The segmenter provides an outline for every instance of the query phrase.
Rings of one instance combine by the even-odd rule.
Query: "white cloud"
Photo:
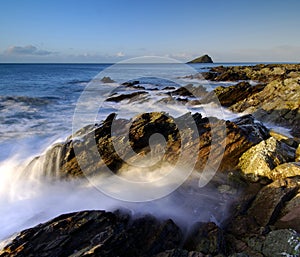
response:
[[[29,45],[25,46],[12,46],[7,49],[4,53],[8,55],[26,55],[43,56],[52,54],[55,53],[50,51],[44,50],[38,49],[38,48],[32,45]]]
[[[126,55],[122,52],[119,52],[115,55],[118,57],[124,57]]]

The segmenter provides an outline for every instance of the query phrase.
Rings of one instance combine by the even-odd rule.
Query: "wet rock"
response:
[[[231,106],[230,109],[234,111],[240,112],[244,112],[252,113],[259,120],[283,126],[290,128],[293,135],[300,138],[299,130],[300,122],[300,77],[298,78],[290,78],[283,80],[276,80],[271,82],[261,91],[256,94],[237,103]]]
[[[193,86],[193,84],[189,84],[187,85],[179,88],[168,93],[169,94],[172,96],[180,96],[197,97],[195,98],[200,97],[205,94],[207,93],[206,89],[205,87],[200,85],[201,86]]]
[[[297,195],[293,197],[290,201],[288,201],[281,211],[280,214],[281,217],[277,220],[275,224],[274,224],[276,228],[286,229],[289,228],[293,229],[300,233],[300,192],[298,191]]]
[[[223,232],[217,225],[211,222],[210,222],[208,223],[199,223],[195,224],[185,244],[185,248],[189,250],[194,250],[198,252],[201,252],[205,254],[210,254],[215,255],[219,253],[226,253],[226,248],[225,250],[226,245]]]
[[[230,94],[229,99],[226,98],[226,90],[229,92],[229,89],[225,89],[219,88],[221,95],[223,90],[225,99],[224,104],[233,111],[238,112],[244,112],[251,113],[259,120],[291,128],[293,136],[300,138],[299,128],[300,124],[300,64],[271,64],[267,65],[261,64],[260,65],[250,66],[237,66],[227,67],[221,66],[211,68],[210,72],[201,74],[207,79],[215,81],[229,81],[252,80],[257,81],[264,84],[252,87],[250,92],[244,90],[240,91],[236,90],[238,97],[235,101],[230,101],[234,94]],[[233,86],[231,90],[235,91]],[[267,86],[263,86],[266,82]],[[197,75],[192,76],[197,77]]]
[[[113,213],[101,211],[85,211],[81,212],[66,214],[62,215],[48,222],[39,225],[33,228],[22,231],[14,240],[0,251],[0,256],[71,256],[75,257],[82,256],[152,256],[169,249],[173,249],[178,247],[183,238],[179,228],[170,220],[161,222],[152,217],[148,216],[135,220],[131,221],[128,215],[125,215],[119,212]]]
[[[247,82],[241,82],[237,84],[232,86],[227,87],[221,86],[218,87],[211,92],[206,95],[201,101],[201,103],[205,103],[216,102],[216,96],[218,100],[222,106],[229,107],[245,99],[246,99],[256,93],[261,91],[265,86],[266,85],[260,84],[253,86],[251,85]]]
[[[300,234],[296,233],[295,231],[286,229],[281,229],[283,230],[278,230],[272,231],[267,235],[262,247],[262,252],[266,257],[287,256],[299,256],[300,254]]]
[[[130,87],[140,84],[140,81],[134,80],[133,81],[129,81],[122,83],[123,86]]]
[[[277,179],[272,172],[273,169],[280,164],[294,160],[294,149],[279,140],[278,142],[275,138],[271,137],[266,140],[261,142],[247,151],[240,157],[238,166],[241,171],[247,179],[251,181],[256,182],[262,177],[266,177],[270,179]]]
[[[138,91],[140,92],[135,92],[127,94],[123,94],[115,96],[108,97],[106,100],[106,101],[111,102],[119,102],[125,100],[131,100],[135,99],[135,102],[138,98],[139,99],[149,94],[145,91]]]
[[[195,162],[195,170],[201,172],[206,167],[209,156],[211,165],[219,165],[218,172],[230,172],[236,169],[239,159],[244,152],[268,137],[268,130],[261,124],[255,121],[250,114],[232,121],[225,121],[214,118],[204,118],[199,114],[194,114],[190,119],[188,114],[175,118],[169,117],[166,113],[154,112],[141,114],[133,120],[116,119],[116,114],[109,115],[105,121],[98,125],[88,126],[75,133],[74,138],[70,138],[60,145],[59,152],[54,148],[49,150],[46,157],[50,162],[55,160],[55,172],[51,170],[54,178],[72,178],[100,174],[108,168],[113,172],[117,173],[122,168],[126,169],[128,163],[132,163],[140,159],[151,151],[160,153],[164,148],[164,154],[155,167],[158,168],[165,164],[176,164],[179,156],[182,156],[182,165],[190,165],[191,157]],[[156,132],[162,136],[153,141],[150,148],[149,141]],[[214,144],[212,144],[212,126],[213,128]],[[181,128],[180,134],[178,128],[179,124]],[[45,171],[41,170],[41,175]]]
[[[261,189],[250,208],[247,213],[249,217],[253,217],[256,221],[258,225],[263,227],[269,224],[274,224],[279,217],[280,212],[286,202],[292,199],[300,188],[300,177],[295,177],[293,178],[281,179],[277,180]]]

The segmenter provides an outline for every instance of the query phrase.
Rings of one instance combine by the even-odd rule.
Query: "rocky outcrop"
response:
[[[243,66],[227,67],[221,66],[212,68],[210,72],[193,75],[193,78],[203,78],[214,81],[228,81],[253,80],[261,83],[251,87],[243,85],[243,90],[239,90],[242,84],[237,84],[235,90],[233,86],[228,88],[220,87],[215,90],[221,104],[236,112],[241,112],[252,113],[258,120],[292,128],[291,129],[294,136],[300,137],[299,131],[300,121],[300,64],[282,64],[278,65],[274,64],[265,65],[262,64],[253,66]]]
[[[208,223],[196,223],[190,232],[189,236],[186,241],[185,248],[189,250],[195,250],[202,253],[207,254],[215,255],[223,253],[224,255],[226,252],[226,244],[223,232],[215,223],[210,222]]]
[[[204,95],[200,102],[203,103],[207,103],[214,102],[216,98],[217,98],[221,105],[227,107],[229,107],[243,100],[248,98],[254,94],[261,91],[265,86],[266,85],[260,84],[253,86],[251,85],[247,82],[241,82],[235,85],[226,87],[222,86],[220,86],[216,88],[211,92],[206,95]]]
[[[83,176],[82,167],[84,168],[85,174],[100,174],[104,167],[109,167],[113,172],[117,172],[123,167],[137,158],[146,154],[150,151],[149,144],[149,140],[153,134],[158,133],[162,135],[166,142],[165,146],[159,141],[153,142],[152,148],[159,149],[165,147],[165,152],[160,165],[163,163],[176,164],[179,154],[189,163],[192,157],[197,158],[196,162],[195,169],[201,172],[206,165],[209,157],[213,164],[219,162],[219,172],[228,172],[236,169],[240,157],[243,153],[269,136],[268,131],[263,125],[255,121],[251,115],[247,115],[239,118],[233,121],[225,121],[214,118],[204,118],[199,114],[194,114],[192,120],[186,118],[190,115],[184,115],[175,119],[164,113],[152,113],[145,113],[133,120],[115,119],[116,115],[111,113],[101,125],[84,127],[74,135],[74,139],[70,138],[64,143],[57,145],[48,151],[45,156],[40,157],[48,160],[47,163],[52,163],[51,159],[55,160],[56,167],[52,171],[54,176],[61,178],[71,178]],[[214,146],[211,145],[212,140],[211,127],[214,126]],[[111,130],[113,121],[115,130],[113,135]],[[180,133],[176,124],[180,125],[181,129]],[[29,165],[34,165],[38,158]],[[99,162],[99,153],[102,159]],[[193,149],[199,149],[196,153]],[[49,172],[43,172],[51,176]],[[210,151],[213,146],[214,151]],[[117,146],[118,152],[115,151]],[[127,134],[127,138],[123,136]]]
[[[101,80],[101,82],[106,83],[113,83],[116,82],[109,77],[106,77],[104,76]]]
[[[295,149],[291,147],[280,141],[277,141],[275,138],[271,137],[266,140],[261,142],[247,151],[240,157],[238,166],[241,171],[246,178],[256,183],[261,177],[265,177],[269,179],[276,179],[280,177],[286,177],[290,176],[286,173],[280,173],[280,170],[274,169],[280,164],[292,161],[295,159]]]
[[[206,54],[202,56],[194,59],[193,60],[188,62],[189,63],[213,63],[213,61],[211,57],[208,55]]]
[[[252,80],[261,82],[266,83],[276,80],[283,80],[287,78],[296,78],[300,76],[300,64],[259,64],[254,66],[220,66],[211,68],[210,72],[201,74],[206,79],[216,81],[229,81],[248,80]]]
[[[127,94],[114,95],[107,98],[106,101],[109,102],[119,102],[125,100],[135,101],[143,99],[145,99],[145,97],[149,94],[145,91],[140,91],[138,92],[134,92]]]
[[[152,256],[169,249],[177,248],[183,240],[183,235],[179,228],[170,220],[161,222],[151,216],[147,216],[133,220],[126,214],[119,212],[112,213],[103,211],[84,211],[80,212],[67,214],[62,215],[48,222],[27,230],[22,231],[17,237],[0,252],[0,257],[9,256],[71,256],[75,257],[84,256],[109,256],[113,257],[118,256]]]

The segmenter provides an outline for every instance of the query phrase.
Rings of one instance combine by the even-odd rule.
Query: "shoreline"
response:
[[[204,254],[231,256],[235,253],[242,252],[251,256],[259,256],[262,250],[264,256],[273,256],[274,252],[267,243],[272,239],[288,247],[287,237],[296,238],[300,232],[299,208],[300,182],[300,156],[299,111],[300,87],[299,83],[300,75],[300,65],[276,65],[272,64],[252,66],[214,67],[203,76],[218,81],[252,80],[256,78],[259,84],[253,86],[246,82],[240,82],[232,86],[215,88],[214,91],[222,106],[237,112],[253,113],[228,122],[216,119],[208,120],[198,115],[193,116],[197,126],[199,137],[193,139],[196,145],[199,138],[201,146],[198,155],[207,157],[211,125],[222,127],[222,122],[226,123],[227,143],[225,150],[225,156],[222,160],[226,162],[218,172],[225,174],[226,180],[211,182],[217,184],[216,189],[222,197],[233,197],[235,203],[230,211],[230,218],[220,227],[207,221],[197,227],[196,232],[191,232],[192,237],[183,244],[176,226],[172,224],[172,229],[176,230],[180,239],[171,246],[161,246],[159,242],[155,242],[161,247],[159,251],[173,251],[158,256],[175,256],[177,250],[171,250],[185,245],[178,251],[187,256],[188,251],[198,251],[197,256]],[[158,129],[163,125],[169,151],[164,160],[173,162],[177,158],[179,145],[185,149],[183,143],[178,143],[176,131],[171,121],[160,114],[151,113],[146,117],[138,118],[131,131],[130,137],[136,153],[144,154],[150,152],[147,143],[153,131],[162,132]],[[65,222],[66,214],[52,221],[25,231],[9,244],[0,251],[0,257],[8,254],[43,253],[43,250],[35,247],[44,242],[35,241],[32,233],[40,233],[44,236],[49,236],[43,226],[53,226]],[[115,153],[110,143],[112,136],[107,130],[111,125],[113,118],[108,116],[107,120],[95,128],[97,143],[105,158],[104,163],[113,169],[117,173],[124,164]],[[61,144],[62,150],[54,154],[54,149],[50,149],[48,162],[62,158],[61,167],[57,174],[70,174],[71,178],[77,175],[80,169],[72,149],[76,141],[68,140]],[[190,99],[193,90],[200,90],[191,86],[187,91],[175,89],[165,91],[170,96],[166,101],[175,105],[179,103],[190,104],[194,99]],[[267,121],[286,126],[290,126],[293,137],[289,137],[269,130],[262,124]],[[113,100],[120,103],[125,100],[136,102],[143,101],[139,94],[130,97],[120,93],[121,97]],[[210,93],[204,90],[196,94],[201,95],[200,103],[209,103],[214,101]],[[66,227],[61,227],[66,233],[63,241],[52,241],[64,249],[65,239],[72,240]],[[142,227],[153,221],[156,225],[160,222],[147,217],[136,222]],[[82,253],[97,249],[102,252],[99,242],[88,245],[88,250],[82,248]],[[124,120],[120,119],[117,127],[130,130],[130,124]],[[80,225],[81,220],[76,220],[76,213],[69,216],[74,225]],[[84,137],[91,132],[82,130],[83,142],[88,146],[89,139]],[[94,217],[92,212],[78,213],[79,216],[83,214],[93,221]],[[114,219],[120,214],[99,213],[99,217],[109,215]],[[96,172],[102,165],[95,164],[90,172]],[[145,241],[141,242],[146,245],[149,239],[148,234],[143,234]],[[138,84],[126,84],[126,88],[137,86],[144,86]],[[297,245],[300,243],[296,239],[292,246],[298,251]],[[17,250],[23,243],[27,244],[28,248]],[[120,234],[116,232],[109,236],[119,238]],[[87,164],[91,166],[92,160],[84,159]],[[281,109],[290,108],[283,112],[277,111],[277,107]],[[203,242],[211,246],[208,249],[203,247]],[[127,148],[122,154],[128,158]],[[76,154],[76,158],[80,157],[85,151]],[[200,163],[196,169],[201,170],[202,159]],[[291,227],[298,232],[288,232]],[[162,233],[165,229],[160,230],[160,224],[156,228]],[[155,145],[159,150],[160,140]],[[288,236],[281,238],[276,233]],[[146,251],[139,256],[148,256]],[[107,240],[107,247],[113,247]],[[187,123],[183,115],[183,124]],[[151,123],[151,130],[146,130]],[[194,238],[200,235],[199,241]],[[160,253],[155,251],[151,256]],[[113,222],[108,226],[116,226]],[[212,246],[216,239],[217,245]],[[187,157],[192,155],[187,151]],[[290,101],[293,97],[296,102]],[[255,159],[257,163],[250,162]],[[186,150],[190,147],[187,143]],[[286,92],[287,86],[290,92]],[[240,189],[240,194],[236,194]],[[154,231],[149,233],[158,233]]]

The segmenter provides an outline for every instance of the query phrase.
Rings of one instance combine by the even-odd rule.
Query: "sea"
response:
[[[182,201],[178,205],[178,199],[174,202],[171,198],[145,203],[131,203],[109,198],[86,182],[71,181],[43,182],[38,174],[40,169],[25,171],[25,167],[37,156],[41,155],[55,143],[62,142],[74,132],[74,119],[76,113],[82,106],[91,104],[93,115],[86,115],[87,120],[82,123],[76,123],[75,127],[87,123],[100,122],[111,112],[120,112],[120,116],[128,118],[140,112],[157,110],[156,102],[143,103],[139,105],[127,102],[123,103],[105,103],[105,98],[123,89],[120,85],[124,82],[138,80],[148,92],[153,93],[153,86],[156,91],[168,87],[178,88],[189,83],[196,85],[204,85],[210,90],[219,85],[227,86],[232,83],[213,83],[198,79],[183,78],[184,76],[207,70],[211,67],[222,65],[255,65],[247,63],[188,64],[174,63],[136,63],[104,64],[0,64],[0,211],[1,215],[0,224],[0,241],[6,240],[22,230],[46,221],[63,213],[91,209],[113,210],[121,207],[132,213],[150,213],[156,216],[173,218],[179,222],[183,220],[212,220],[218,222],[217,218],[209,214],[209,209],[204,215],[199,208],[199,202],[194,202],[196,191],[189,191],[190,201]],[[164,111],[179,115],[188,111],[198,111],[189,107],[178,107]],[[208,202],[212,204],[213,193],[209,192],[203,198],[203,191],[200,196],[203,205]],[[237,115],[223,109],[221,118],[233,119]],[[114,82],[104,83],[101,79],[109,76]],[[220,116],[220,112],[213,107],[209,109],[216,116]]]

